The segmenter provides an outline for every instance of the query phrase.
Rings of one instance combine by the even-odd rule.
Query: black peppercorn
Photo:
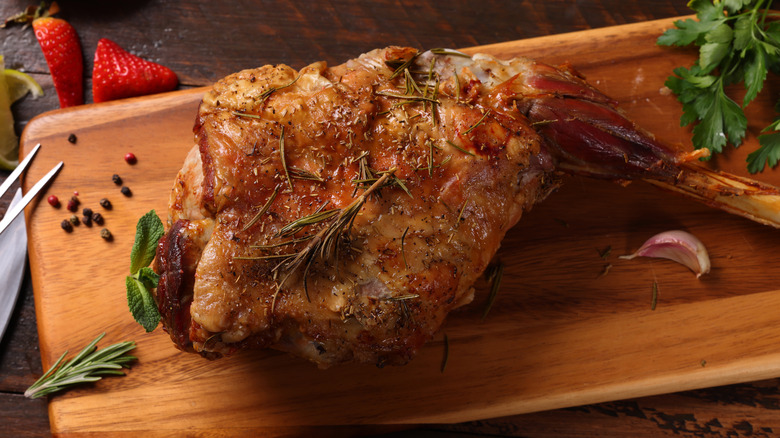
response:
[[[131,190],[127,186],[123,186],[121,189],[121,193],[126,196],[131,196],[132,194]]]
[[[67,204],[67,209],[72,212],[76,212],[78,208],[78,201],[73,199],[76,197],[74,197],[69,200]]]
[[[73,227],[69,220],[66,219],[61,222],[61,228],[67,232],[71,232],[73,231]]]
[[[101,237],[106,240],[112,240],[112,235],[108,229],[104,228],[102,230],[101,228],[100,235]]]
[[[104,221],[103,217],[102,216],[99,212],[95,212],[92,216],[92,221],[99,225],[102,225]]]
[[[112,207],[111,202],[106,198],[102,198],[99,202],[99,203],[103,208],[107,209],[111,209]]]
[[[83,223],[87,226],[91,226],[91,221],[92,223],[91,216],[87,215],[84,215],[81,219],[82,223]]]
[[[85,216],[91,216],[93,212],[92,212],[91,208],[86,207],[82,209],[82,214]]]
[[[80,224],[79,218],[75,215],[72,215],[69,219],[69,221],[72,225],[76,226]]]
[[[121,178],[118,174],[114,174],[112,177],[112,181],[117,185],[121,185],[122,184],[122,180]]]
[[[68,137],[67,139],[70,143],[74,144],[77,142],[77,138],[75,134],[71,133]]]

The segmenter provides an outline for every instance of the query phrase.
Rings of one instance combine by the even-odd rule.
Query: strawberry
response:
[[[178,78],[172,70],[166,67],[130,54],[113,41],[104,38],[99,40],[94,58],[93,79],[93,97],[95,102],[102,102],[117,99],[152,94],[172,90],[178,85]]]
[[[80,43],[75,29],[65,20],[48,16],[33,19],[32,24],[35,35],[39,43],[49,68],[61,107],[66,107],[83,104],[83,61]]]

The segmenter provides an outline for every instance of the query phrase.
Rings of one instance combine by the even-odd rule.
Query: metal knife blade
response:
[[[37,194],[57,173],[63,166],[63,162],[61,161],[50,170],[46,175],[33,185],[33,186],[27,193],[19,204],[10,206],[2,220],[0,222],[0,236],[4,231],[16,217],[17,215],[21,214],[25,207]]]
[[[24,275],[27,256],[27,239],[24,215],[20,214],[12,221],[4,233],[0,234],[0,341],[4,335],[17,300]],[[22,201],[22,191],[18,189],[10,205],[9,210]]]

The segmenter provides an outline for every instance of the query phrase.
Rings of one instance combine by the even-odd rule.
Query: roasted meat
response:
[[[194,127],[195,143],[176,179],[171,195],[167,234],[159,242],[155,267],[162,277],[155,295],[165,328],[180,349],[215,358],[245,348],[272,348],[290,352],[324,366],[350,361],[378,364],[405,364],[440,327],[450,311],[471,301],[475,282],[498,249],[504,234],[534,205],[556,189],[560,170],[622,181],[644,179],[771,225],[779,225],[776,188],[700,169],[691,164],[702,152],[681,153],[656,141],[621,115],[613,101],[586,83],[571,67],[556,68],[523,58],[504,62],[482,54],[471,57],[447,49],[419,53],[417,49],[391,47],[370,52],[335,68],[317,62],[298,71],[283,65],[246,70],[221,79],[203,98]]]

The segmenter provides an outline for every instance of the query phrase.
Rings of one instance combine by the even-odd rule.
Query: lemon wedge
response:
[[[29,93],[33,99],[43,96],[43,89],[32,77],[27,74],[17,70],[11,69],[4,69],[4,73],[9,93],[10,102],[13,103],[25,96]]]
[[[0,55],[0,66],[3,72],[0,76],[0,168],[8,170],[13,169],[18,163],[18,139],[14,131],[14,121],[10,106],[11,104],[10,95],[5,76],[4,70],[4,60]]]
[[[14,121],[10,104],[30,93],[34,99],[44,94],[41,87],[33,78],[26,74],[12,69],[5,69],[3,56],[0,54],[0,169],[9,170],[15,168],[18,163],[18,150],[19,142],[14,130]]]

